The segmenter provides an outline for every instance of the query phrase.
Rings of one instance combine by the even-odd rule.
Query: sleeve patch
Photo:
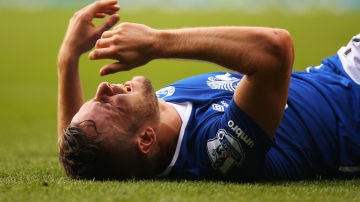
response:
[[[208,140],[207,145],[207,149],[208,155],[211,161],[211,164],[214,169],[219,171],[224,174],[226,174],[230,168],[234,166],[239,167],[241,166],[243,161],[245,158],[245,154],[243,149],[241,145],[238,140],[225,130],[220,128],[217,133],[215,138]]]
[[[165,87],[157,91],[156,92],[157,97],[160,98],[164,98],[172,96],[175,92],[176,91],[175,87],[171,86],[167,86],[169,87]]]

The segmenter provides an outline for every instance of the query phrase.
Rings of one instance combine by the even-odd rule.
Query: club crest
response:
[[[232,75],[229,73],[224,73],[226,74],[215,75],[217,76],[212,76],[208,77],[207,84],[211,89],[216,89],[227,90],[233,92],[234,92],[236,88],[238,83],[239,83],[240,79],[235,77],[229,77]]]

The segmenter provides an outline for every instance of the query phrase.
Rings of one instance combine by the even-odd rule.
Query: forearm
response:
[[[236,104],[254,120],[258,123],[265,132],[272,138],[281,120],[287,98],[288,87],[293,63],[293,45],[290,34],[286,30],[260,27],[211,27],[209,28],[193,28],[162,31],[158,31],[159,42],[155,47],[155,53],[154,58],[178,58],[202,60],[209,61],[238,72],[245,75],[238,85],[234,95],[234,100]]]
[[[201,60],[209,61],[238,72],[249,75],[259,70],[263,71],[272,68],[278,68],[282,66],[282,46],[281,39],[282,35],[278,33],[285,31],[280,29],[257,27],[210,27],[208,28],[191,28],[171,30],[162,30],[158,31],[159,40],[157,41],[154,58],[179,58]]]
[[[57,117],[57,124],[58,138],[62,135],[63,131],[70,123],[72,118],[81,106],[83,102],[83,97],[82,93],[78,66],[79,62],[79,56],[71,55],[73,53],[63,46],[60,50],[58,57],[58,94]]]

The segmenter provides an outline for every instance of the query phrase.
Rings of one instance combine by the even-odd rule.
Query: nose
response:
[[[109,96],[113,95],[113,91],[109,83],[107,82],[103,82],[99,84],[95,97],[97,99],[101,100]]]
[[[104,100],[104,99],[114,95],[121,94],[127,94],[130,90],[131,92],[131,87],[128,85],[125,86],[121,84],[111,84],[107,82],[103,82],[99,84],[96,94],[96,96],[95,98],[100,100]]]

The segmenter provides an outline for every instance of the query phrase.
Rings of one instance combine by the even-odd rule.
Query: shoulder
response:
[[[225,95],[228,94],[232,96],[238,84],[242,77],[242,75],[225,72],[211,72],[213,73],[208,73],[190,77],[181,80],[164,87],[156,91],[158,98],[166,99],[168,101],[176,101],[181,102],[188,101],[192,102],[197,100],[208,99],[219,96],[219,94]],[[179,101],[178,98],[182,98]]]

